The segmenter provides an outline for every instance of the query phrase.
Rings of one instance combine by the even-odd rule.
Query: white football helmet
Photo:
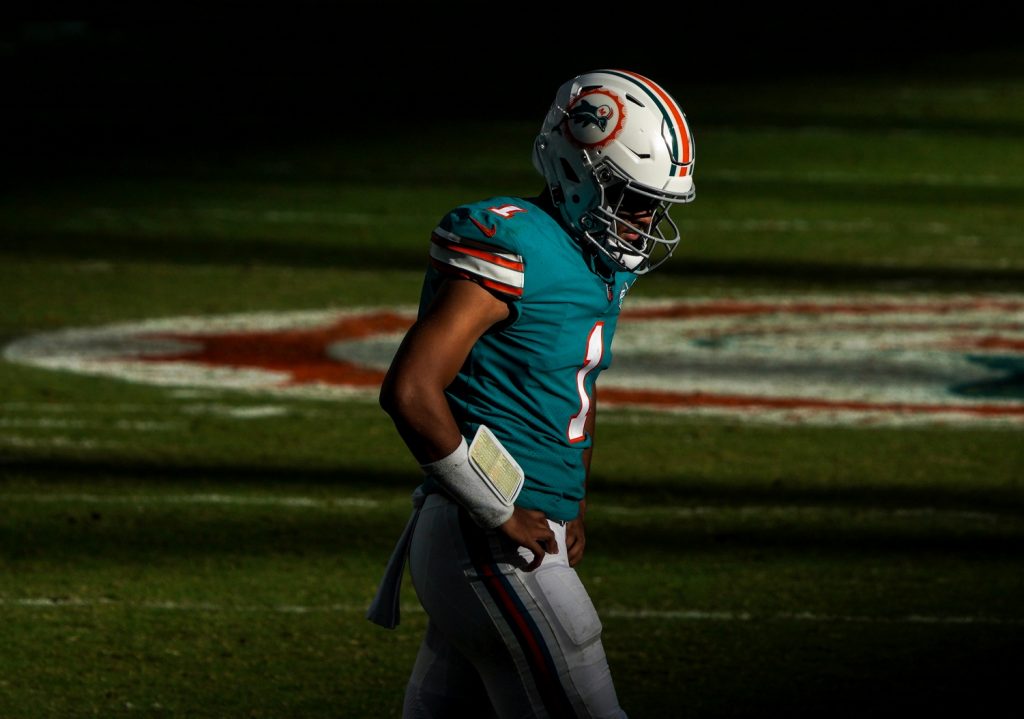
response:
[[[694,143],[686,118],[675,101],[658,85],[637,73],[621,70],[600,70],[577,76],[560,87],[534,144],[533,164],[546,181],[556,207],[576,235],[589,241],[617,267],[637,274],[648,273],[669,258],[680,240],[679,230],[669,213],[671,205],[690,202],[694,197]]]

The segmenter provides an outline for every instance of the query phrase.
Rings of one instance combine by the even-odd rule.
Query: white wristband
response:
[[[477,525],[487,529],[495,528],[508,520],[513,515],[514,507],[503,502],[495,494],[471,465],[469,461],[469,447],[464,437],[460,444],[451,454],[437,461],[421,465],[422,469],[464,507]]]

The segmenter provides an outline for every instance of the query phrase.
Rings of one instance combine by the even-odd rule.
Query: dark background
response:
[[[399,10],[377,9],[360,20],[245,10],[239,12],[216,18],[186,18],[134,23],[84,20],[7,22],[0,31],[0,72],[5,98],[3,149],[8,171],[22,179],[112,165],[126,157],[227,150],[359,133],[402,132],[408,138],[418,128],[460,120],[540,120],[559,84],[575,74],[604,66],[627,67],[648,75],[681,96],[688,114],[715,121],[714,96],[724,88],[793,80],[814,83],[897,72],[946,77],[978,70],[975,57],[1021,45],[1015,22],[950,12],[841,16],[830,14],[783,15],[775,8],[760,14],[700,11],[680,6],[673,17],[647,10],[643,18],[608,17],[553,19],[547,9],[500,7],[490,13],[405,16]],[[1020,74],[1024,69],[1018,60],[987,65],[980,71]]]

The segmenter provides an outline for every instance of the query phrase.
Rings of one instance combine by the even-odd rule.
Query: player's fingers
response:
[[[536,510],[521,510],[517,508],[534,526],[546,526],[546,516],[542,511]]]
[[[568,556],[568,560],[570,567],[574,567],[581,561],[583,554],[582,549],[578,550],[570,550]]]
[[[543,560],[545,552],[544,547],[539,543],[534,541],[525,545],[533,554],[533,558],[524,571],[530,572],[539,567]]]
[[[554,555],[559,553],[559,549],[556,537],[553,531],[545,523],[545,529],[542,540],[549,553]]]

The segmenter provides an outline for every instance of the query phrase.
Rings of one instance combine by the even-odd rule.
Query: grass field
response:
[[[371,401],[302,400],[217,389],[148,386],[50,371],[0,362],[0,717],[132,716],[249,717],[399,717],[403,687],[426,620],[409,585],[403,587],[403,624],[389,633],[362,617],[404,518],[418,471],[386,417]],[[897,711],[916,716],[987,716],[1016,701],[1024,664],[1024,448],[1019,426],[928,425],[902,428],[766,424],[620,409],[600,416],[588,521],[588,554],[580,570],[605,624],[605,642],[623,706],[633,717],[854,716]],[[406,145],[325,141],[229,155],[135,156],[112,168],[68,174],[0,196],[0,344],[36,332],[157,317],[416,303],[430,228],[451,204],[492,194],[534,194],[539,186],[527,155],[535,123],[432,129],[412,155]],[[1024,277],[1024,79],[968,72],[954,77],[915,75],[695,91],[698,200],[678,214],[686,244],[669,265],[637,285],[640,297],[1021,291]]]

